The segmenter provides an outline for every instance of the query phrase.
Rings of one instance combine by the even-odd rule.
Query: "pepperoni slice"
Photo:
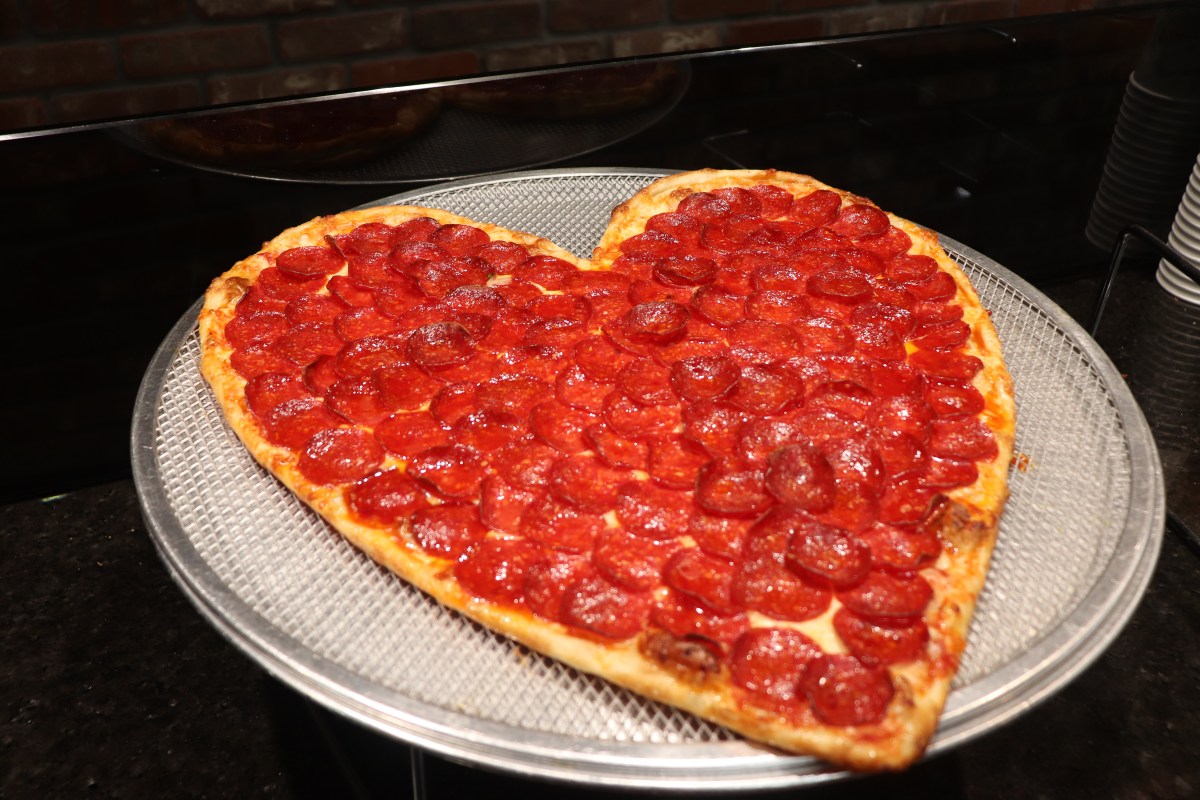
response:
[[[828,589],[806,581],[779,563],[774,556],[761,554],[746,559],[735,577],[731,588],[733,601],[740,607],[762,613],[774,619],[789,621],[802,621],[817,617],[827,609],[833,596]]]
[[[581,578],[569,587],[563,600],[561,619],[563,623],[586,631],[608,640],[619,641],[627,639],[641,632],[649,619],[652,597],[648,592],[633,591],[609,581],[598,575]]]
[[[867,666],[854,656],[822,653],[814,658],[804,670],[800,684],[817,718],[826,724],[838,726],[857,726],[870,724],[883,720],[895,691],[890,675],[885,668],[874,666]]]
[[[777,290],[755,290],[744,300],[745,316],[749,319],[766,321],[789,325],[812,316],[812,307],[808,300],[803,296],[794,292]]]
[[[603,513],[613,509],[617,498],[617,486],[623,476],[595,459],[581,456],[571,456],[560,459],[548,472],[548,486],[551,494],[578,509],[595,513]]]
[[[711,455],[715,457],[733,455],[737,450],[739,440],[738,431],[747,418],[743,413],[735,409],[722,405],[714,400],[703,400],[684,407],[682,411],[682,420],[684,425],[683,436],[699,444]]]
[[[793,403],[796,398],[796,387],[776,370],[752,365],[742,369],[736,387],[727,399],[730,404],[752,414],[767,416],[778,414]]]
[[[517,268],[530,257],[525,247],[514,242],[500,241],[493,241],[481,247],[474,255],[486,263],[490,272],[497,275],[513,275]]]
[[[224,331],[225,337],[233,348],[242,349],[261,344],[269,344],[280,338],[290,330],[291,326],[285,315],[279,312],[258,312],[245,315],[236,315],[226,325]]]
[[[870,570],[871,564],[869,547],[846,531],[814,521],[800,522],[794,529],[790,539],[786,556],[787,565],[799,574],[836,587],[852,586],[865,578]]]
[[[454,574],[460,585],[468,592],[479,598],[510,606],[523,605],[526,575],[532,566],[544,557],[542,548],[536,543],[523,539],[486,538],[468,547],[467,553],[455,563]]]
[[[328,279],[327,287],[332,294],[348,305],[355,306],[368,306],[374,303],[375,299],[371,289],[357,285],[347,277],[342,275],[334,275]]]
[[[963,345],[969,340],[971,333],[970,325],[961,320],[955,320],[940,324],[919,329],[911,340],[916,346],[926,350],[946,351],[955,349]]]
[[[932,564],[941,553],[942,545],[935,533],[913,525],[897,526],[878,522],[858,534],[860,540],[866,543],[870,550],[872,566],[895,572],[914,572]]]
[[[352,281],[360,286],[371,288],[388,283],[396,277],[395,273],[391,269],[387,254],[354,255],[347,259],[347,275]]]
[[[782,418],[772,419],[750,419],[737,430],[736,451],[738,456],[747,463],[764,468],[770,455],[777,450],[790,444],[805,442],[804,434],[792,419]]]
[[[955,296],[958,290],[957,284],[950,274],[940,270],[925,282],[907,284],[906,288],[919,300],[930,302],[949,300]]]
[[[469,332],[462,325],[452,322],[440,322],[423,326],[413,331],[407,339],[406,351],[410,360],[417,365],[427,368],[436,368],[465,362],[475,353]]]
[[[284,314],[293,325],[309,322],[331,322],[340,314],[350,308],[345,303],[335,296],[328,294],[304,294],[288,302],[284,310]]]
[[[878,518],[882,522],[896,524],[909,524],[918,522],[925,517],[932,507],[936,496],[936,491],[924,485],[919,474],[911,472],[896,475],[886,481],[879,498]]]
[[[667,540],[676,538],[685,530],[691,506],[690,498],[682,492],[661,488],[645,481],[628,481],[618,486],[615,502],[616,515],[624,529],[639,537],[655,540]]]
[[[687,196],[679,204],[676,210],[680,213],[702,222],[719,222],[733,215],[734,211],[728,200],[716,194],[707,192],[698,192]]]
[[[907,433],[919,442],[926,442],[934,416],[933,412],[923,398],[904,396],[885,398],[878,402],[872,410],[868,418],[876,430]]]
[[[827,459],[816,447],[805,444],[792,444],[777,449],[768,456],[764,481],[765,488],[774,497],[782,503],[815,513],[827,510],[832,506],[836,496],[835,471]]]
[[[512,274],[516,277],[535,284],[545,289],[553,291],[561,290],[576,271],[576,267],[563,259],[547,255],[536,255],[516,267]]]
[[[308,279],[331,274],[339,271],[344,263],[344,259],[340,254],[329,248],[318,246],[304,246],[283,251],[277,256],[275,264],[282,272],[300,279]]]
[[[973,385],[948,381],[929,381],[925,388],[924,397],[934,414],[940,417],[951,417],[965,415],[976,415],[983,411],[986,405],[982,394]]]
[[[728,616],[738,611],[731,597],[731,587],[736,570],[734,564],[696,548],[687,548],[676,553],[665,565],[663,571],[663,582],[675,590],[696,600],[719,614]]]
[[[412,274],[421,290],[430,298],[441,298],[455,289],[463,286],[483,284],[487,280],[488,269],[486,264],[479,259],[470,257],[449,257],[443,260],[435,260],[420,262],[412,267]]]
[[[742,320],[745,315],[744,297],[720,286],[703,286],[695,291],[689,305],[699,317],[712,324],[721,327],[728,327]]]
[[[345,496],[349,508],[359,519],[371,524],[390,526],[407,519],[414,512],[429,505],[425,492],[410,476],[396,469],[390,469],[370,475],[347,488]]]
[[[894,226],[890,226],[884,233],[871,236],[860,237],[856,239],[856,246],[873,253],[884,259],[887,259],[908,251],[912,244],[911,236]]]
[[[806,229],[816,228],[834,221],[841,206],[841,198],[836,192],[821,189],[799,198],[794,199],[791,209],[786,213],[786,219],[793,221]]]
[[[803,633],[789,628],[755,628],[745,633],[735,642],[730,655],[731,676],[733,683],[751,694],[755,703],[776,711],[796,710],[806,701],[799,689],[799,682],[806,666],[822,652],[819,646]]]
[[[419,509],[412,515],[410,532],[413,538],[421,549],[432,555],[448,559],[457,559],[465,554],[472,545],[483,540],[487,532],[486,526],[481,522],[475,506],[448,503]]]
[[[279,403],[261,418],[264,437],[271,443],[294,450],[304,447],[316,433],[341,425],[343,420],[329,410],[321,399],[316,397],[301,397]]]
[[[801,350],[800,340],[789,327],[771,322],[754,320],[740,323],[731,328],[728,334],[731,356],[743,366],[752,365],[766,365],[782,361],[799,354]]]
[[[375,305],[381,313],[397,319],[402,319],[426,303],[427,299],[416,283],[410,280],[393,280],[375,287],[370,291]]]
[[[667,433],[675,429],[681,421],[681,411],[677,405],[640,406],[620,392],[611,392],[604,400],[602,412],[605,420],[614,431],[628,438],[643,439]]]
[[[308,442],[300,453],[297,466],[304,477],[316,484],[323,485],[350,483],[366,477],[376,469],[386,456],[383,449],[368,432],[350,427],[318,431]]]
[[[822,270],[809,278],[807,288],[810,294],[830,299],[848,305],[864,302],[871,297],[872,285],[869,279],[860,271],[848,266],[838,266]]]
[[[525,605],[536,615],[555,622],[561,622],[563,602],[568,591],[577,580],[592,574],[591,566],[583,557],[571,554],[555,552],[531,565],[526,572],[524,586]]]
[[[910,311],[897,305],[875,302],[868,302],[855,307],[851,313],[851,322],[856,326],[862,328],[887,328],[903,339],[909,335],[915,326],[915,315]]]
[[[325,282],[325,277],[318,277],[310,279],[299,279],[292,277],[275,267],[269,267],[261,271],[256,279],[255,288],[260,290],[268,297],[285,301],[289,301],[301,295],[318,291]]]
[[[624,255],[647,257],[657,260],[668,257],[679,252],[679,241],[669,232],[657,228],[628,238],[620,243],[619,248]],[[696,225],[697,229],[702,226]],[[695,225],[695,220],[691,224]]]
[[[854,341],[851,331],[840,321],[826,315],[821,315],[798,322],[794,328],[802,344],[802,352],[811,355],[827,354],[840,355],[849,353],[853,349]]]
[[[525,434],[525,425],[519,418],[506,412],[489,409],[481,409],[461,417],[452,427],[450,437],[453,442],[466,446],[482,454],[490,453]]]
[[[606,398],[612,390],[611,386],[593,379],[586,374],[582,367],[576,364],[567,367],[560,372],[555,381],[554,393],[558,400],[573,407],[595,413],[602,412]]]
[[[259,375],[246,383],[244,390],[248,406],[254,415],[261,418],[282,402],[312,395],[298,374],[277,372]]]
[[[865,384],[876,397],[887,398],[901,396],[918,397],[925,393],[926,382],[923,376],[909,365],[902,363],[877,363],[871,363]]]
[[[842,208],[835,221],[827,225],[830,230],[851,237],[867,237],[880,235],[884,233],[891,227],[889,219],[885,213],[873,206],[860,203],[853,203]]]
[[[538,490],[547,486],[549,472],[559,458],[559,454],[553,449],[541,442],[530,439],[515,442],[495,454],[492,459],[496,471],[516,487],[528,490]]]
[[[505,412],[520,417],[526,417],[532,408],[551,394],[552,390],[548,384],[529,376],[522,375],[504,374],[480,383],[477,387],[475,395],[476,402],[480,409]]]
[[[943,352],[924,350],[917,350],[909,355],[909,362],[912,366],[930,377],[951,381],[968,382],[983,369],[983,362],[977,357],[958,352]]]
[[[839,590],[837,594],[839,600],[848,608],[858,614],[873,618],[909,618],[921,616],[933,595],[932,589],[924,577],[916,573],[896,574],[881,570],[872,570],[865,578],[852,587]]]
[[[681,547],[676,540],[660,541],[636,535],[622,529],[609,529],[599,535],[592,554],[593,563],[599,572],[611,581],[634,590],[651,590],[661,583],[663,568],[667,561]]]
[[[597,421],[597,417],[585,411],[568,406],[556,400],[552,399],[534,406],[529,413],[529,427],[535,437],[568,456],[588,450],[588,443],[584,436],[584,429]]]
[[[344,345],[338,350],[334,364],[335,370],[340,377],[349,378],[360,378],[370,376],[381,368],[400,364],[406,361],[405,350],[403,339],[385,336],[372,336]]]
[[[620,329],[620,334],[627,340],[637,343],[665,343],[680,337],[685,332],[690,313],[685,305],[671,301],[661,301],[636,304],[614,327]]]
[[[943,458],[931,456],[928,461],[922,480],[924,486],[944,490],[960,486],[967,486],[973,484],[978,479],[979,473],[978,468],[973,461]]]
[[[429,449],[449,444],[449,436],[450,428],[425,413],[398,413],[380,422],[375,428],[375,437],[388,452],[403,457],[411,457]]]
[[[605,385],[614,383],[619,372],[630,359],[629,355],[616,347],[605,338],[594,336],[582,340],[575,345],[572,352],[574,364],[586,378]]]
[[[479,517],[484,524],[495,530],[513,533],[519,532],[519,525],[522,514],[532,504],[539,499],[539,495],[531,491],[516,488],[499,476],[492,474],[485,477],[481,484],[479,508]]]
[[[627,294],[631,281],[625,276],[609,270],[597,269],[580,269],[569,277],[564,287],[564,291],[568,294],[590,298]]]
[[[720,514],[741,515],[754,514],[765,510],[773,500],[765,489],[763,471],[732,458],[719,458],[702,467],[698,475],[695,492],[695,503],[708,511]]]
[[[450,499],[469,500],[478,496],[483,475],[483,462],[479,454],[471,448],[460,445],[452,444],[428,448],[412,457],[408,464],[408,472],[441,495]]]
[[[646,468],[654,482],[662,486],[674,489],[690,489],[694,485],[698,470],[712,458],[698,445],[678,435],[666,435],[650,439],[649,456]]]
[[[546,496],[532,502],[522,514],[519,527],[522,534],[527,538],[554,549],[574,553],[584,553],[592,550],[596,538],[605,528],[605,521],[599,514],[586,511],[552,497]]]
[[[337,354],[345,342],[335,331],[330,323],[322,322],[310,322],[297,325],[274,341],[273,346],[274,352],[297,366],[307,366],[323,356]]]
[[[350,421],[369,426],[375,426],[390,415],[391,411],[383,404],[378,385],[372,376],[361,378],[343,378],[336,381],[327,389],[324,396],[326,404],[331,410]]]
[[[973,416],[957,416],[948,418],[941,418],[933,420],[930,433],[929,450],[931,454],[952,459],[986,461],[996,458],[999,451],[994,435],[980,418]]]
[[[490,242],[490,237],[481,229],[469,225],[452,223],[440,226],[432,236],[430,240],[441,246],[448,252],[456,256],[464,256],[475,255],[479,250]]]
[[[277,353],[270,344],[259,344],[244,349],[234,350],[230,358],[230,366],[240,375],[248,380],[263,374],[273,372],[285,372],[295,369],[297,365],[292,361]]]
[[[382,404],[389,409],[413,411],[424,407],[442,387],[438,381],[411,364],[401,363],[379,367],[373,375],[378,386]]]
[[[429,217],[418,217],[406,221],[393,228],[391,239],[396,244],[419,241],[429,241],[440,227],[437,221]]]
[[[566,319],[581,323],[587,323],[591,316],[591,305],[586,298],[573,295],[563,294],[559,295],[539,295],[525,304],[524,309],[535,317],[545,320],[558,319]]]
[[[792,206],[793,200],[791,193],[781,187],[771,184],[757,184],[747,189],[759,200],[761,216],[768,219],[784,216]]]
[[[888,327],[857,324],[853,324],[851,328],[851,334],[854,340],[853,348],[856,353],[867,358],[888,361],[902,362],[907,354],[903,337]]]
[[[718,270],[718,264],[711,259],[688,254],[682,255],[675,254],[659,260],[654,267],[654,275],[667,286],[678,287],[693,287],[711,284],[715,280]]]
[[[646,232],[654,232],[666,235],[680,243],[692,245],[697,244],[703,228],[703,223],[693,217],[677,212],[668,212],[654,215],[647,220],[645,227]]]
[[[730,391],[738,381],[741,373],[736,363],[725,354],[692,356],[673,362],[669,372],[670,384],[681,397],[689,402],[719,397]]]
[[[633,360],[625,366],[617,376],[616,385],[629,399],[642,406],[657,406],[672,402],[675,398],[671,371],[648,358],[639,358]]]
[[[429,412],[438,420],[448,425],[452,425],[462,417],[478,409],[478,404],[476,398],[477,385],[473,382],[462,382],[445,386],[436,393],[430,402]]]
[[[852,654],[857,657],[866,665],[886,665],[916,660],[923,654],[929,639],[928,628],[922,619],[900,620],[886,624],[862,618],[845,607],[835,613],[833,621],[835,630]]]
[[[595,451],[597,457],[611,468],[644,469],[647,464],[649,449],[646,443],[621,436],[604,423],[596,423],[585,428],[584,437],[586,444]]]
[[[688,519],[687,532],[702,550],[730,561],[739,561],[742,555],[745,539],[753,521],[747,519],[713,516],[702,513],[695,513]]]
[[[720,614],[692,597],[674,591],[670,591],[655,603],[651,615],[652,621],[678,639],[685,640],[699,639],[728,644],[732,644],[751,627],[744,613]]]

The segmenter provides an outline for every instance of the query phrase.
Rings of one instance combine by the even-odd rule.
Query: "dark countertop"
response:
[[[0,640],[0,797],[433,797],[601,797],[609,794],[470,769],[429,755],[414,759],[408,748],[327,712],[266,674],[211,627],[181,594],[155,553],[127,467],[129,412],[138,380],[156,345],[232,254],[303,215],[346,207],[399,190],[395,188],[286,186],[210,175],[124,153],[102,134],[65,134],[66,144],[0,142],[7,189],[22,188],[24,225],[13,246],[19,258],[10,290],[33,305],[52,303],[64,320],[98,291],[109,308],[140,304],[139,324],[92,319],[37,326],[26,316],[4,333],[39,355],[26,361],[10,355],[4,382],[28,388],[7,400],[6,415],[28,422],[11,440],[0,525],[0,602],[8,617]],[[728,167],[739,160],[791,169],[788,146],[803,147],[828,182],[853,187],[984,252],[1026,277],[1086,325],[1108,253],[1084,240],[1083,231],[1127,71],[1142,51],[1111,46],[1158,17],[1098,16],[1020,26],[1021,53],[1014,55],[995,32],[971,29],[801,53],[793,66],[806,75],[852,60],[843,88],[804,124],[719,125],[721,104],[684,103],[672,124],[566,164]],[[1200,796],[1200,760],[1194,738],[1200,727],[1200,553],[1169,531],[1150,586],[1132,620],[1097,662],[1050,699],[989,734],[898,775],[870,777],[819,787],[805,796],[851,798],[881,795],[978,800],[1015,797],[1186,798]],[[1122,268],[1097,339],[1127,378],[1156,435],[1166,477],[1168,506],[1187,524],[1200,530],[1200,467],[1197,463],[1200,309],[1169,296],[1154,280],[1155,259],[1135,253]],[[746,121],[754,105],[745,91],[764,74],[717,59],[692,65],[705,92],[743,100]],[[150,259],[154,227],[196,245],[170,259]],[[105,272],[93,286],[56,287],[61,270]],[[1025,188],[1035,167],[1061,191],[1034,198]],[[939,169],[907,175],[897,154],[930,159]],[[947,119],[958,124],[938,144],[923,126]],[[806,94],[784,86],[797,75],[776,68],[771,91]],[[959,69],[929,66],[950,51],[960,52]],[[120,238],[88,229],[84,218],[120,228]],[[72,392],[57,388],[63,371],[84,378]],[[96,341],[86,346],[71,324],[86,324]],[[681,119],[694,121],[699,134],[680,139]],[[889,73],[887,81],[853,77],[874,68]],[[140,259],[154,270],[149,277],[126,265]],[[1029,234],[1023,243],[1008,234],[1014,224]],[[94,366],[102,354],[119,378]],[[76,215],[67,226],[56,213],[65,207]],[[976,97],[964,85],[992,87]],[[216,221],[223,235],[203,238]],[[5,212],[18,207],[8,191]],[[1048,93],[1050,74],[1062,83]],[[995,231],[979,220],[1001,220]]]

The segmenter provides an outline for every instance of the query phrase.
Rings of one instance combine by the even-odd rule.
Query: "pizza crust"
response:
[[[649,216],[673,209],[684,195],[717,187],[773,183],[800,195],[829,187],[805,176],[769,171],[703,172],[675,175],[656,182],[618,207],[590,262],[578,259],[547,240],[432,209],[408,206],[382,206],[321,217],[280,234],[212,283],[200,316],[201,368],[231,426],[254,458],[364,553],[440,603],[553,658],[647,696],[724,725],[752,739],[785,751],[811,754],[854,770],[900,769],[919,757],[934,731],[965,643],[975,600],[983,584],[1003,508],[1015,417],[1011,382],[1000,355],[998,336],[967,278],[938,245],[934,234],[892,215],[891,220],[914,240],[911,252],[929,255],[956,279],[958,296],[973,331],[968,350],[986,363],[974,382],[987,400],[986,418],[995,435],[1001,455],[980,467],[980,480],[952,492],[941,535],[947,544],[936,564],[922,571],[935,593],[926,615],[931,635],[926,658],[889,668],[897,691],[882,722],[849,728],[822,725],[810,711],[790,720],[745,702],[729,679],[729,669],[664,632],[644,633],[622,642],[596,641],[560,624],[475,598],[458,586],[446,561],[427,554],[411,540],[407,524],[393,531],[361,523],[350,510],[340,487],[313,485],[299,472],[297,453],[266,441],[245,401],[245,381],[229,366],[233,350],[223,333],[242,294],[279,253],[294,247],[315,245],[370,221],[395,225],[415,217],[431,217],[442,224],[471,224],[484,230],[494,239],[517,242],[539,253],[564,259],[580,269],[608,268],[620,253],[619,242],[641,231]],[[812,625],[829,625],[835,606]],[[848,202],[868,202],[847,192],[835,190]],[[403,463],[390,455],[383,468]]]

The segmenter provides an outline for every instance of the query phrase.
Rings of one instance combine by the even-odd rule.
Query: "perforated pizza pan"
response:
[[[667,790],[741,790],[810,785],[846,776],[815,759],[781,754],[745,742],[724,729],[655,703],[544,658],[439,606],[360,554],[256,465],[228,427],[198,369],[197,303],[166,338],[145,375],[131,432],[134,474],[144,513],[160,554],[181,588],[217,629],[274,675],[315,700],[379,731],[461,762],[569,782]],[[1165,514],[1162,473],[1147,425],[1117,371],[1099,348],[1064,312],[1018,276],[953,240],[942,242],[973,280],[1000,333],[1016,389],[1018,458],[988,582],[979,602],[968,647],[930,753],[937,753],[984,734],[1036,705],[1091,664],[1123,627],[1142,595],[1156,561]],[[529,172],[446,184],[381,200],[426,205],[546,236],[583,257],[591,254],[614,206],[663,173],[612,169]]]

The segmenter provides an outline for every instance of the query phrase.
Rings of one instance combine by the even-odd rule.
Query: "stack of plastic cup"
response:
[[[1145,87],[1134,73],[1129,79],[1086,231],[1088,240],[1102,249],[1112,248],[1119,233],[1126,225],[1139,224],[1158,236],[1166,235],[1200,146],[1200,101],[1184,97],[1173,97]]]
[[[1194,266],[1200,269],[1200,157],[1198,157],[1177,210],[1168,238],[1168,243]],[[1162,287],[1176,296],[1189,302],[1200,305],[1200,286],[1163,258],[1159,265],[1156,278]]]

